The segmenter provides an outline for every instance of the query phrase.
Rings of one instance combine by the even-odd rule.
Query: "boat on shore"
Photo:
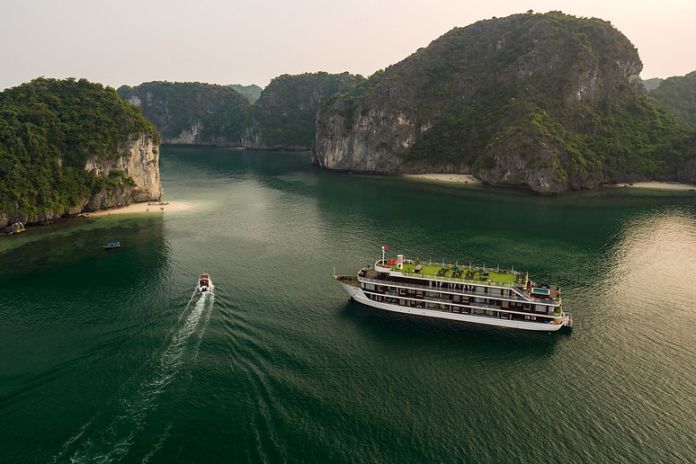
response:
[[[197,288],[196,288],[198,292],[209,292],[212,290],[213,286],[212,281],[208,273],[204,273],[199,277],[198,281]]]
[[[382,259],[361,269],[356,275],[338,275],[334,272],[333,277],[353,300],[374,308],[406,314],[526,330],[553,332],[565,327],[572,328],[572,315],[563,311],[560,288],[549,284],[537,284],[529,279],[528,273],[480,266],[426,262],[407,260],[401,254],[392,259],[385,259],[383,246]]]
[[[16,222],[4,228],[4,232],[8,235],[13,235],[22,233],[26,232],[26,228],[24,224],[21,222]]]

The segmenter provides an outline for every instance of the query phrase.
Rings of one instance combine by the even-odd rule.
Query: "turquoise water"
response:
[[[452,188],[388,178],[355,176],[322,171],[310,166],[308,155],[165,147],[162,151],[162,175],[167,199],[193,203],[193,210],[161,216],[128,216],[69,221],[0,241],[0,462],[474,462],[478,463],[549,462],[692,463],[696,454],[696,195],[619,189],[542,199],[519,191],[464,187]],[[378,258],[381,243],[406,256],[511,266],[563,287],[565,308],[575,317],[573,334],[538,334],[428,320],[378,312],[349,301],[329,276],[334,271],[353,272]],[[198,274],[209,271],[216,286],[214,295],[202,298],[192,293]],[[109,239],[120,240],[124,248],[106,253],[100,246]]]

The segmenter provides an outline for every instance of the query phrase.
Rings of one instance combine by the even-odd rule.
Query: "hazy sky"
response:
[[[462,0],[186,0],[0,0],[0,89],[13,86],[39,76],[56,77],[82,77],[114,86],[156,80],[267,84],[271,78],[280,74],[319,71],[338,72],[347,71],[367,75],[396,62],[456,26],[464,26],[481,19],[532,10],[541,12],[559,10],[580,16],[593,16],[611,21],[637,46],[644,65],[643,78],[682,75],[696,69],[696,0],[526,0],[488,0],[471,2]]]

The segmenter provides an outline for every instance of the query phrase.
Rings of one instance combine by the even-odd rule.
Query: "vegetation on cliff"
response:
[[[674,115],[682,121],[692,127],[696,129],[696,70],[684,76],[671,77],[663,81],[660,86],[648,93],[658,104],[662,108]]]
[[[455,28],[406,59],[374,75],[352,95],[329,99],[319,113],[315,157],[320,165],[342,169],[388,171],[471,171],[490,184],[520,184],[541,192],[555,192],[596,186],[600,183],[631,179],[674,178],[690,154],[684,149],[689,134],[677,121],[647,98],[638,78],[642,66],[636,50],[626,37],[607,22],[597,19],[578,18],[558,12],[542,14],[529,13],[482,21],[463,28]]]
[[[113,89],[81,79],[60,80],[40,78],[0,93],[0,222],[19,217],[51,218],[60,216],[88,199],[96,193],[112,187],[130,186],[133,182],[123,172],[113,171],[105,176],[98,176],[84,170],[87,160],[110,160],[116,158],[135,135],[147,134],[157,140],[157,134],[152,124],[145,119],[141,112],[119,98]]]
[[[252,110],[252,123],[248,145],[252,147],[277,147],[310,148],[314,140],[316,114],[322,102],[336,93],[352,92],[356,86],[365,80],[362,76],[347,73],[331,74],[323,72],[295,75],[282,75],[273,79],[264,90]]]
[[[148,82],[135,87],[123,86],[116,91],[122,98],[141,108],[146,117],[155,124],[160,133],[164,143],[241,145],[241,137],[248,125],[251,103],[246,97],[229,86],[199,83]]]

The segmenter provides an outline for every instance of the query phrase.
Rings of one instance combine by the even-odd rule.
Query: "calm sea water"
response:
[[[311,168],[307,155],[163,148],[162,173],[167,198],[194,203],[195,210],[158,217],[112,217],[70,221],[0,241],[0,462],[389,462],[393,463],[460,462],[493,463],[543,462],[694,463],[696,452],[696,195],[615,190],[547,199],[508,189],[450,188],[386,178],[351,176]],[[571,335],[529,333],[412,318],[379,312],[349,301],[330,278],[334,265],[339,272],[353,272],[378,258],[381,243],[407,256],[511,266],[562,286],[565,306],[575,317],[575,330]],[[209,271],[216,285],[214,297],[191,295],[198,274]],[[109,239],[121,240],[123,249],[105,253],[100,246]]]

